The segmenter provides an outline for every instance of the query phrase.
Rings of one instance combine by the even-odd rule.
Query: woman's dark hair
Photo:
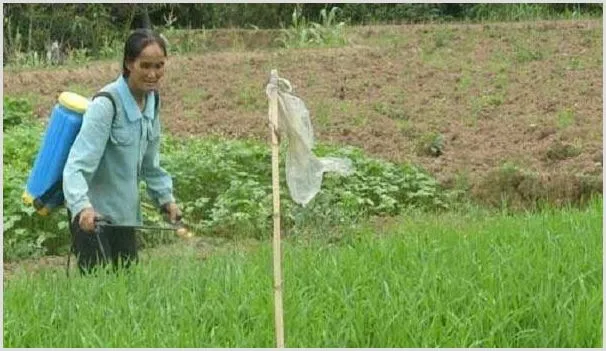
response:
[[[123,75],[126,79],[130,73],[127,67],[127,63],[136,60],[144,49],[149,45],[155,43],[159,45],[163,51],[165,56],[167,56],[166,41],[162,36],[150,29],[142,28],[143,29],[138,29],[131,33],[125,43],[123,65]]]

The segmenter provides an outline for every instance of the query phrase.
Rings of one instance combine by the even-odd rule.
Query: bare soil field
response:
[[[468,190],[479,199],[492,203],[502,202],[502,193],[509,192],[511,202],[529,200],[578,201],[590,192],[602,192],[602,21],[550,21],[537,23],[380,26],[347,28],[349,43],[347,47],[285,50],[276,48],[269,32],[262,31],[205,36],[206,40],[216,39],[210,50],[171,57],[161,92],[164,130],[175,135],[220,135],[230,138],[250,138],[268,141],[266,83],[270,70],[274,68],[294,85],[295,92],[307,103],[318,142],[360,147],[370,155],[396,162],[410,162],[423,166],[446,186]],[[31,97],[39,117],[45,120],[59,93],[68,89],[88,96],[118,75],[121,65],[118,61],[92,62],[82,66],[24,70],[4,70],[4,95]]]

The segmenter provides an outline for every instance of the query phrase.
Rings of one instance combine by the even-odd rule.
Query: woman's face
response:
[[[163,77],[166,63],[166,58],[162,49],[157,43],[152,43],[147,46],[135,60],[127,63],[127,67],[130,72],[128,79],[129,85],[133,90],[144,93],[157,89],[160,79]]]

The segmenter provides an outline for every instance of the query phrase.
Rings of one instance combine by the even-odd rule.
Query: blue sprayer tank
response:
[[[64,201],[62,186],[62,173],[72,145],[81,127],[83,114],[88,106],[89,100],[77,94],[69,92],[62,92],[58,98],[58,102],[54,107],[40,148],[27,182],[23,198],[24,203],[34,206],[38,213],[42,215],[48,215],[53,208],[63,205]]]

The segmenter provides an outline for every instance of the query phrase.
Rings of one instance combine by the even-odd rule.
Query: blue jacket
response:
[[[142,221],[139,190],[140,180],[146,181],[148,193],[158,207],[174,200],[172,179],[160,165],[159,149],[161,125],[159,115],[155,115],[155,97],[153,92],[148,93],[144,110],[140,110],[128,87],[126,79],[120,76],[117,80],[105,86],[102,90],[110,93],[114,98],[117,112],[114,119],[114,109],[110,100],[105,97],[97,97],[89,105],[83,117],[82,127],[71,148],[63,173],[63,189],[67,207],[74,216],[86,207],[92,206],[96,212],[111,219],[114,224],[129,225],[140,225]]]

